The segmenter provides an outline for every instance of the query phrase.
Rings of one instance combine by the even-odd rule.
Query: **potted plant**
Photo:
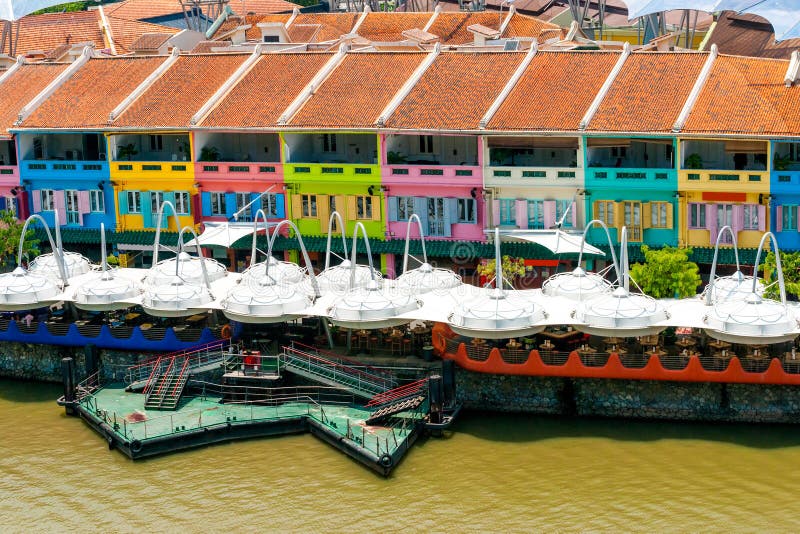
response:
[[[684,164],[685,168],[692,169],[703,169],[703,161],[701,156],[697,153],[692,153],[686,157]]]
[[[219,150],[215,147],[203,147],[201,150],[200,161],[209,162],[218,161],[220,154]]]
[[[129,143],[125,145],[119,145],[117,148],[117,158],[121,160],[122,159],[126,159],[127,161],[131,161],[133,156],[137,155],[138,151],[133,143]]]
[[[387,151],[387,162],[389,165],[400,164],[404,164],[407,160],[406,156],[395,151]]]
[[[788,154],[784,156],[777,154],[774,157],[774,169],[778,171],[784,171],[788,170],[788,169],[791,164],[791,160]]]

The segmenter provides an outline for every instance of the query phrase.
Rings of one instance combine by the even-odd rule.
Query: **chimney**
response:
[[[243,25],[237,27],[232,33],[230,37],[233,45],[240,45],[246,42],[247,38],[246,34],[247,30],[251,28],[251,25]]]

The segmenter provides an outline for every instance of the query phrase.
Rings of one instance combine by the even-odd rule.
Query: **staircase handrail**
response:
[[[283,347],[284,352],[288,352],[319,362],[324,366],[328,366],[343,370],[356,375],[365,377],[382,382],[394,383],[394,381],[385,377],[374,375],[353,367],[339,363],[335,361],[326,359],[288,346]]]
[[[128,367],[129,371],[138,367],[142,367],[153,364],[156,361],[161,358],[167,358],[194,354],[212,349],[221,348],[226,344],[230,343],[230,339],[220,339],[195,346],[189,349],[184,349],[154,356],[134,365]]]
[[[159,385],[157,390],[152,394],[157,398],[162,398],[161,392],[167,382],[166,378],[172,374],[172,370],[174,366],[176,358],[174,357],[170,359],[169,364],[167,368],[162,375],[161,375],[163,379]]]
[[[153,382],[154,376],[161,365],[162,357],[159,357],[157,361],[153,364],[152,369],[146,381],[145,386],[143,390],[143,394],[147,395],[151,389]]]
[[[375,395],[366,405],[366,407],[375,407],[408,397],[420,392],[423,386],[429,381],[427,377],[411,383],[403,385],[391,390]]]
[[[184,362],[174,386],[170,395],[173,396],[175,395],[180,385],[181,387],[185,381],[184,377],[185,375],[188,377],[187,371],[188,369],[189,359],[187,358]]]
[[[313,350],[313,351],[323,355],[329,356],[333,359],[340,361],[347,362],[353,365],[353,367],[362,367],[374,372],[377,375],[386,375],[392,379],[396,378],[394,374],[387,370],[374,367],[353,359],[342,356],[332,351],[327,350],[308,345],[301,342],[293,341],[291,346],[298,346]]]

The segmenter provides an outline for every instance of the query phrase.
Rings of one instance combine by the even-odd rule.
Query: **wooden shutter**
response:
[[[716,213],[716,204],[710,203],[705,205],[706,213],[706,227],[708,228],[710,236],[710,242],[711,246],[715,246],[718,232],[717,226]]]
[[[528,229],[527,204],[527,200],[516,200],[515,206],[516,216],[516,225],[521,229]]]
[[[575,228],[577,227],[577,223],[578,219],[577,214],[577,206],[576,202],[572,202],[570,208],[570,214],[572,227]]]
[[[738,233],[744,229],[744,205],[737,204],[733,206],[732,217],[732,227],[735,234],[737,234],[738,239]]]
[[[65,190],[55,190],[54,193],[54,200],[55,208],[58,213],[58,217],[57,224],[62,225],[66,220],[66,213]]]
[[[153,227],[153,216],[151,202],[151,192],[146,191],[141,193],[140,199],[141,205],[141,211],[143,223],[143,227],[148,228]]]
[[[643,229],[651,228],[652,214],[652,206],[650,202],[641,202],[641,221]]]
[[[229,193],[225,193],[225,216],[230,220],[232,220],[233,216],[238,210],[236,199],[236,193],[231,192]]]
[[[419,216],[422,226],[424,234],[427,235],[429,231],[429,216],[427,207],[428,203],[428,199],[425,197],[414,197],[414,212]]]
[[[346,207],[347,205],[346,214],[346,219],[349,221],[353,221],[357,220],[357,205],[356,196],[350,195],[346,197]]]
[[[325,235],[327,231],[328,220],[330,215],[329,200],[329,196],[320,194],[316,195],[317,209],[317,214],[319,218],[320,228],[320,232]]]
[[[283,193],[275,194],[276,211],[277,217],[281,219],[286,219],[286,205],[285,207],[286,198]]]
[[[293,193],[290,197],[292,209],[291,218],[295,219],[299,219],[303,218],[302,203],[302,195]]]
[[[673,208],[674,210],[673,203],[669,202],[665,204],[666,214],[666,226],[669,230],[674,228],[674,215]]]
[[[758,230],[764,233],[766,226],[766,210],[764,205],[757,205],[758,226]]]
[[[89,213],[91,210],[90,193],[86,190],[78,191],[78,209],[81,214]]]
[[[614,223],[612,227],[616,228],[618,231],[618,240],[621,236],[621,230],[624,225],[625,227],[624,212],[624,202],[614,202]]]
[[[543,222],[545,229],[551,228],[556,222],[556,204],[554,200],[544,200],[543,203]]]
[[[599,208],[599,202],[595,200],[592,204],[592,212],[590,220],[594,220],[595,219],[599,220],[603,220],[604,224],[606,222],[601,216]],[[588,220],[587,223],[589,222]]]
[[[212,217],[211,197],[211,193],[205,192],[201,194],[201,205],[202,203],[201,212],[203,217]]]
[[[392,222],[397,221],[398,217],[398,207],[399,197],[387,197],[387,201],[388,221]]]
[[[776,217],[775,224],[776,232],[781,232],[783,231],[782,224],[782,213],[783,207],[779,205],[779,206],[776,207]]]
[[[34,213],[40,213],[42,208],[41,203],[41,190],[32,190],[32,197],[33,209]],[[122,192],[124,193],[120,193],[120,198],[126,193]],[[126,210],[127,212],[127,207]]]
[[[376,221],[381,221],[382,204],[380,195],[371,195],[372,211],[372,215],[371,220]]]
[[[162,215],[162,220],[161,222],[162,228],[169,228],[169,221],[173,214],[171,209],[165,209]],[[163,201],[170,202],[175,210],[177,215],[177,207],[175,204],[175,191],[170,191],[168,192],[164,192],[163,197]],[[178,228],[174,230],[179,232],[182,228]],[[157,213],[153,215],[157,217]]]
[[[500,226],[500,202],[497,198],[492,201],[492,216],[493,226]]]

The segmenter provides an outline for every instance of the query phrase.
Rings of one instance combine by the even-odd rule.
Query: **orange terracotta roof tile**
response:
[[[386,42],[394,42],[406,40],[401,33],[405,30],[415,29],[422,29],[432,17],[432,13],[404,12],[373,12],[368,14],[356,32],[361,36],[371,41]]]
[[[515,13],[511,18],[502,37],[504,38],[533,37],[539,38],[540,42],[556,37],[561,37],[565,36],[565,31],[557,25],[547,22],[537,18]]]
[[[106,126],[110,112],[118,105],[150,74],[165,61],[165,57],[141,57],[137,58],[121,58],[91,59],[76,72],[46,100],[20,125],[25,128],[98,128]]]
[[[157,50],[165,44],[172,36],[172,34],[158,32],[160,33],[146,33],[141,36],[131,44],[131,50],[140,51],[152,51]]]
[[[289,126],[322,127],[369,127],[374,126],[381,112],[425,57],[425,53],[354,53],[348,55],[336,69],[332,72],[293,118],[290,122]]]
[[[292,24],[289,29],[288,33],[290,41],[294,43],[307,43],[318,42],[318,35],[322,29],[322,25],[318,24]]]
[[[0,136],[6,135],[8,130],[14,125],[22,108],[27,104],[66,68],[67,64],[31,64],[22,66],[0,85],[0,93],[2,97],[0,101]]]
[[[111,28],[111,33],[118,53],[122,53],[133,50],[133,44],[143,35],[150,33],[168,34],[173,35],[179,33],[178,29],[160,25],[137,21],[131,21],[114,17],[106,17]]]
[[[85,11],[81,12],[56,13],[26,16],[19,20],[17,54],[25,54],[29,52],[39,50],[46,53],[64,44],[73,44],[81,42],[93,42],[96,48],[101,49],[105,47],[104,39],[98,23],[98,14],[93,11]]]
[[[715,61],[709,77],[691,111],[684,127],[683,132],[711,132],[749,134],[800,134],[800,86],[785,87],[784,80],[789,61],[719,55]]]
[[[301,7],[297,4],[283,0],[230,0],[229,5],[235,14],[251,14],[291,13],[294,7]]]
[[[505,15],[501,16],[498,12],[443,12],[438,15],[433,24],[427,31],[440,37],[440,43],[454,45],[473,43],[474,39],[473,34],[467,30],[467,27],[474,24],[480,24],[489,28],[495,29],[499,29]]]
[[[127,0],[104,7],[107,14],[130,20],[143,20],[172,15],[181,14],[183,10],[181,4],[178,0]],[[235,14],[242,15],[250,13],[259,14],[290,12],[299,5],[283,0],[231,0],[228,4]]]
[[[199,125],[205,127],[230,128],[268,128],[276,126],[280,116],[319,70],[332,57],[331,53],[289,53],[285,54],[265,54]]]
[[[291,28],[296,24],[304,25],[315,24],[323,25],[316,37],[316,42],[324,42],[338,39],[343,35],[350,33],[356,22],[361,15],[360,13],[300,13],[294,20],[292,24],[289,28],[289,33],[291,38]]]
[[[257,14],[259,15],[235,16],[231,16],[224,22],[220,26],[213,36],[214,39],[228,38],[231,32],[240,26],[250,26],[246,31],[246,39],[249,41],[261,41],[261,30],[256,26],[260,23],[273,22],[279,22],[285,24],[290,18],[290,14]]]
[[[193,48],[191,52],[195,54],[206,53],[213,53],[219,49],[226,49],[231,47],[232,45],[231,41],[201,41]]]
[[[247,58],[249,54],[213,54],[182,56],[141,96],[112,124],[117,127],[134,127],[143,128],[174,127],[183,128],[188,126],[191,118],[213,94]]]
[[[539,51],[487,126],[491,130],[559,130],[576,131],[582,118],[620,55],[613,52],[557,52]]]
[[[666,132],[670,131],[687,99],[708,55],[704,53],[672,53],[644,52],[631,54],[600,105],[588,128],[593,131],[629,131],[646,132],[651,131]]]
[[[478,53],[452,53],[441,54],[426,71],[409,94],[398,107],[387,122],[387,127],[419,129],[439,129],[452,130],[477,129],[481,119],[524,57],[524,53],[504,53],[500,52]]]

